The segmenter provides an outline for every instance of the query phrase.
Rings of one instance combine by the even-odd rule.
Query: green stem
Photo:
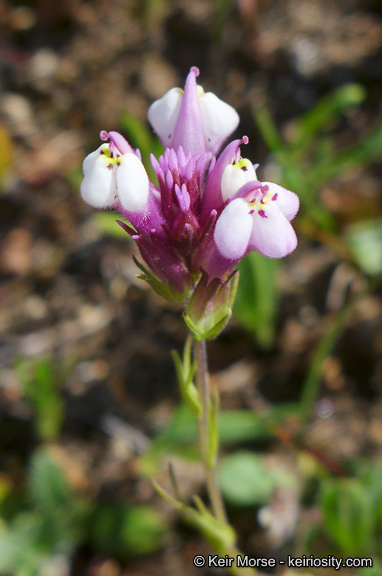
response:
[[[210,419],[211,402],[209,386],[209,379],[207,363],[207,359],[206,340],[194,341],[194,353],[197,364],[196,381],[202,404],[202,414],[198,421],[198,427],[202,458],[205,467],[207,487],[212,509],[216,518],[223,523],[227,523],[227,518],[224,505],[217,482],[216,473],[216,465],[210,463],[209,452],[209,437],[210,427],[209,423]]]
[[[216,519],[224,524],[229,524],[225,510],[224,503],[218,485],[216,474],[216,454],[211,459],[210,448],[211,440],[209,436],[211,431],[210,423],[211,411],[211,396],[209,384],[209,379],[206,344],[205,340],[200,341],[194,340],[194,356],[197,362],[196,382],[202,405],[202,414],[198,420],[199,442],[200,440],[201,453],[205,469],[207,486],[209,496],[213,513]],[[230,572],[236,576],[253,576],[260,573],[256,570],[251,568],[238,567],[236,563],[237,556],[243,554],[234,546],[223,551],[219,551],[222,555],[227,554],[231,557],[235,558],[233,565],[229,568]],[[218,443],[216,438],[215,444],[217,453],[218,450]]]

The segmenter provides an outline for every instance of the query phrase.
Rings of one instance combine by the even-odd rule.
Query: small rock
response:
[[[8,235],[5,241],[3,250],[0,256],[0,265],[4,272],[19,275],[25,275],[29,273],[31,269],[31,257],[33,245],[33,240],[29,231],[21,228],[14,228]]]
[[[4,115],[8,125],[13,134],[20,137],[27,137],[36,131],[36,126],[34,120],[34,116],[32,108],[30,104],[26,98],[20,95],[12,93],[5,93],[1,99],[0,106],[1,111]]]

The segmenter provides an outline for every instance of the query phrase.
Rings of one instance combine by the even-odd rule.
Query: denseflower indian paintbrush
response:
[[[173,352],[182,398],[197,419],[201,451],[212,512],[196,497],[194,508],[156,487],[159,493],[179,511],[185,520],[200,531],[221,556],[236,556],[235,533],[227,521],[215,473],[218,450],[218,393],[208,381],[206,340],[217,337],[230,318],[238,280],[237,263],[253,249],[270,258],[281,258],[291,253],[297,246],[296,235],[290,223],[299,210],[299,199],[294,193],[276,184],[259,181],[256,174],[257,166],[241,156],[241,148],[249,142],[246,136],[231,142],[219,153],[225,142],[238,126],[239,116],[232,107],[197,84],[198,69],[193,67],[188,74],[184,90],[173,88],[149,107],[148,118],[166,150],[158,159],[151,154],[151,163],[157,177],[158,185],[150,181],[138,150],[134,150],[121,134],[113,131],[99,133],[103,144],[84,159],[81,193],[85,201],[95,208],[117,210],[125,220],[117,222],[134,240],[145,263],[136,262],[142,272],[139,277],[146,280],[161,296],[184,303],[184,319],[191,333],[186,343],[182,360],[177,353]],[[229,568],[236,574],[254,571],[234,564]]]
[[[237,127],[240,118],[235,110],[211,93],[205,93],[195,80],[199,73],[198,68],[191,68],[184,89],[174,88],[149,107],[148,118],[166,148],[159,160],[152,155],[151,162],[158,179],[158,187],[151,182],[142,163],[139,150],[134,150],[119,133],[102,131],[100,136],[104,143],[94,152],[88,155],[83,164],[84,179],[80,190],[85,201],[96,208],[118,210],[129,224],[119,222],[136,243],[147,266],[157,281],[155,285],[164,296],[188,299],[203,271],[207,274],[209,283],[215,279],[226,282],[241,259],[253,249],[271,258],[282,258],[297,248],[297,238],[290,223],[299,209],[299,200],[295,194],[276,184],[259,181],[254,167],[250,161],[241,157],[241,147],[248,142],[247,136],[229,143],[220,155],[216,156],[224,142]]]

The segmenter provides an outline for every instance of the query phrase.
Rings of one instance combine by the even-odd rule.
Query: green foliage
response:
[[[382,527],[382,460],[378,460],[371,465],[369,465],[364,467],[360,474],[360,478],[370,496],[379,526]]]
[[[371,276],[377,276],[382,274],[382,218],[357,223],[349,227],[346,238],[351,253],[356,263],[363,272]]]
[[[380,567],[380,540],[382,529],[382,464],[380,460],[370,464],[364,465],[354,478],[329,478],[323,481],[321,485],[318,504],[322,514],[324,528],[339,553],[349,557],[373,557],[374,567]],[[372,569],[366,568],[356,573],[360,576],[371,576],[375,573]]]
[[[279,266],[279,261],[267,258],[256,252],[252,252],[245,257],[239,265],[240,277],[234,308],[234,313],[243,326],[252,332],[257,341],[262,347],[267,348],[273,344],[275,335],[275,324],[278,301],[278,293],[276,283],[276,277]]]
[[[356,576],[379,576],[382,572],[382,563],[374,558],[373,559],[373,567],[369,568],[362,568],[357,571]]]
[[[357,166],[364,165],[382,153],[382,125],[377,127],[368,137],[354,145],[338,153],[330,130],[344,113],[363,102],[366,96],[364,88],[357,84],[350,84],[340,88],[322,99],[308,112],[295,120],[290,127],[288,142],[284,141],[266,108],[258,107],[253,110],[255,120],[263,138],[272,152],[281,177],[280,184],[297,193],[301,201],[301,209],[299,217],[325,230],[335,230],[335,224],[331,214],[320,204],[318,194],[323,185],[329,180]],[[254,253],[247,256],[240,264],[241,281],[239,285],[235,309],[236,316],[243,325],[250,330],[260,345],[266,348],[274,343],[275,325],[278,297],[276,282],[278,263]],[[371,231],[370,226],[367,231],[354,230],[349,236],[350,249],[361,269],[369,273],[378,273],[381,266],[381,242],[379,226],[375,226]]]
[[[130,237],[122,227],[117,224],[117,219],[120,219],[120,215],[113,212],[99,211],[94,214],[91,218],[91,220],[93,223],[103,234],[117,238],[121,238],[127,241]],[[128,226],[131,226],[130,222]]]
[[[154,552],[161,548],[166,531],[163,518],[159,513],[147,506],[139,506],[131,507],[123,505],[98,505],[90,516],[89,529],[90,540],[98,551],[121,558],[147,554]]]
[[[333,480],[327,480],[322,484],[320,502],[320,507],[323,514],[325,527],[332,539],[343,554],[348,557],[355,556],[359,557],[371,555],[375,549],[375,535],[377,523],[376,511],[370,494],[366,488],[358,479],[348,478]]]
[[[39,576],[46,573],[58,576],[64,571],[63,564],[68,567],[74,550],[85,541],[95,546],[97,551],[120,558],[124,558],[151,553],[158,550],[162,546],[166,531],[166,525],[159,513],[147,506],[105,505],[95,502],[91,503],[76,495],[69,484],[64,471],[51,457],[46,449],[40,449],[34,453],[30,463],[26,493],[24,499],[16,498],[10,493],[1,504],[0,510],[9,520],[0,520],[0,575],[25,576]],[[6,498],[15,500],[9,505]]]
[[[221,445],[230,446],[240,442],[261,441],[268,440],[274,437],[274,425],[279,423],[291,416],[298,416],[299,406],[293,404],[273,407],[260,413],[253,412],[246,410],[229,410],[218,413],[218,435]],[[197,442],[198,436],[195,418],[185,404],[180,404],[174,411],[168,424],[152,441],[147,452],[141,457],[140,466],[142,474],[151,475],[155,473],[158,463],[163,454],[179,454],[183,457],[194,459],[198,458]]]
[[[64,552],[70,551],[79,539],[78,529],[79,511],[75,502],[75,496],[68,482],[64,472],[49,456],[44,450],[35,453],[31,462],[28,486],[30,502],[34,510],[39,513],[42,523],[44,543],[47,550],[57,549]]]
[[[264,466],[262,458],[253,452],[241,451],[229,455],[221,460],[218,470],[218,479],[222,493],[227,500],[232,503],[239,506],[257,506],[265,504],[269,501],[273,490],[279,484],[280,478],[280,471],[278,471],[278,477]]]
[[[41,358],[34,361],[29,361],[23,358],[19,358],[16,362],[15,368],[19,377],[24,394],[34,408],[37,433],[42,440],[51,440],[57,437],[61,428],[64,416],[64,405],[61,393],[61,383],[63,379],[65,370],[63,367],[57,367],[53,360],[46,358]]]
[[[320,207],[320,217],[324,217],[324,222],[329,223],[329,214],[325,215],[317,201],[317,193],[323,184],[332,178],[356,166],[365,164],[378,156],[382,150],[382,127],[378,126],[371,134],[362,141],[337,153],[333,135],[329,135],[329,130],[345,111],[360,104],[365,99],[366,94],[362,86],[355,84],[349,84],[338,89],[331,94],[321,99],[311,110],[295,120],[291,127],[288,142],[284,142],[267,110],[263,108],[254,108],[254,117],[264,139],[275,156],[275,160],[281,169],[283,185],[297,192],[301,198],[303,211],[317,221],[314,210]]]
[[[265,415],[260,415],[244,410],[233,410],[219,413],[219,437],[221,442],[227,444],[242,441],[267,438],[271,437],[271,433],[268,428]],[[180,404],[174,411],[170,421],[163,431],[153,440],[150,451],[170,453],[175,452],[179,452],[184,453],[184,449],[197,441],[197,428],[195,420],[193,416],[184,404]]]
[[[156,175],[150,163],[150,154],[152,153],[158,158],[163,152],[163,148],[159,140],[146,123],[144,123],[135,116],[126,111],[121,116],[120,120],[125,134],[132,147],[138,147],[142,155],[142,161],[144,164],[149,176],[152,181],[156,182]]]
[[[374,159],[379,157],[382,152],[382,124],[378,124],[371,133],[362,140],[340,151],[337,151],[334,136],[330,135],[330,129],[345,111],[360,104],[367,97],[362,85],[350,84],[340,88],[322,99],[308,112],[292,123],[288,142],[283,141],[268,111],[264,108],[254,108],[254,118],[264,139],[273,153],[275,160],[281,171],[282,185],[298,193],[301,201],[301,210],[300,217],[307,218],[323,229],[335,229],[334,222],[330,213],[323,208],[318,199],[318,193],[326,182],[354,168],[365,165]]]
[[[183,400],[191,412],[198,418],[201,416],[202,409],[198,390],[194,384],[193,381],[196,370],[196,361],[191,362],[191,349],[192,341],[191,337],[188,337],[184,347],[183,360],[176,351],[172,351],[172,356],[175,366],[180,390]]]
[[[64,562],[68,562],[71,554],[83,537],[81,530],[83,517],[86,509],[75,496],[68,483],[64,472],[50,457],[46,451],[40,450],[35,453],[30,464],[26,506],[20,509],[8,523],[0,524],[0,574],[11,573],[15,576],[36,576],[42,574],[43,568],[53,564],[59,559]]]
[[[324,97],[310,110],[296,121],[296,132],[293,140],[295,148],[302,153],[305,148],[312,143],[319,133],[325,128],[338,120],[338,117],[349,109],[362,103],[366,97],[366,91],[361,85],[355,84],[349,84],[339,88],[330,94]]]
[[[350,84],[342,87],[320,100],[314,107],[291,123],[288,132],[288,141],[284,141],[266,107],[258,107],[253,110],[254,118],[264,140],[273,154],[273,158],[280,172],[281,179],[280,184],[297,193],[301,201],[301,209],[298,217],[308,226],[313,226],[322,230],[335,231],[336,227],[333,217],[321,204],[318,196],[322,186],[330,180],[357,167],[363,166],[382,154],[382,123],[377,125],[366,137],[358,142],[338,151],[332,129],[344,113],[362,103],[366,96],[364,88],[357,84]],[[260,345],[266,348],[274,343],[275,323],[278,298],[276,280],[278,265],[270,260],[263,258],[258,254],[249,254],[240,265],[241,276],[235,308],[236,316],[245,327],[250,330]],[[354,259],[361,271],[371,275],[380,275],[382,271],[382,236],[380,219],[355,225],[351,228],[345,241],[337,235],[336,239],[346,252],[346,242]]]
[[[318,393],[322,375],[322,369],[325,361],[329,356],[351,313],[355,302],[352,299],[340,312],[336,314],[324,334],[319,344],[316,349],[304,382],[302,390],[300,403],[301,415],[308,418],[312,412]]]

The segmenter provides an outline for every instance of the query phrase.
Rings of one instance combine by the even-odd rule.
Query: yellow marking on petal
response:
[[[258,212],[261,211],[265,212],[266,207],[273,199],[274,194],[270,192],[268,192],[265,196],[261,198],[257,198],[252,201],[248,201],[248,204],[251,210],[254,210]]]
[[[101,146],[101,153],[103,153],[106,157],[110,157],[110,144],[108,143],[106,143]]]
[[[205,92],[202,86],[198,85],[197,86],[197,95],[199,98],[204,96],[205,94]]]
[[[246,158],[240,158],[233,166],[236,168],[245,171],[254,169],[253,168],[253,166],[250,160]]]
[[[101,148],[101,153],[99,158],[102,158],[105,165],[109,168],[114,165],[119,166],[123,160],[123,157],[119,155],[117,156],[113,156],[112,158],[110,151],[110,144],[106,143]]]
[[[273,200],[274,193],[268,192],[261,200],[261,204],[267,204]]]

